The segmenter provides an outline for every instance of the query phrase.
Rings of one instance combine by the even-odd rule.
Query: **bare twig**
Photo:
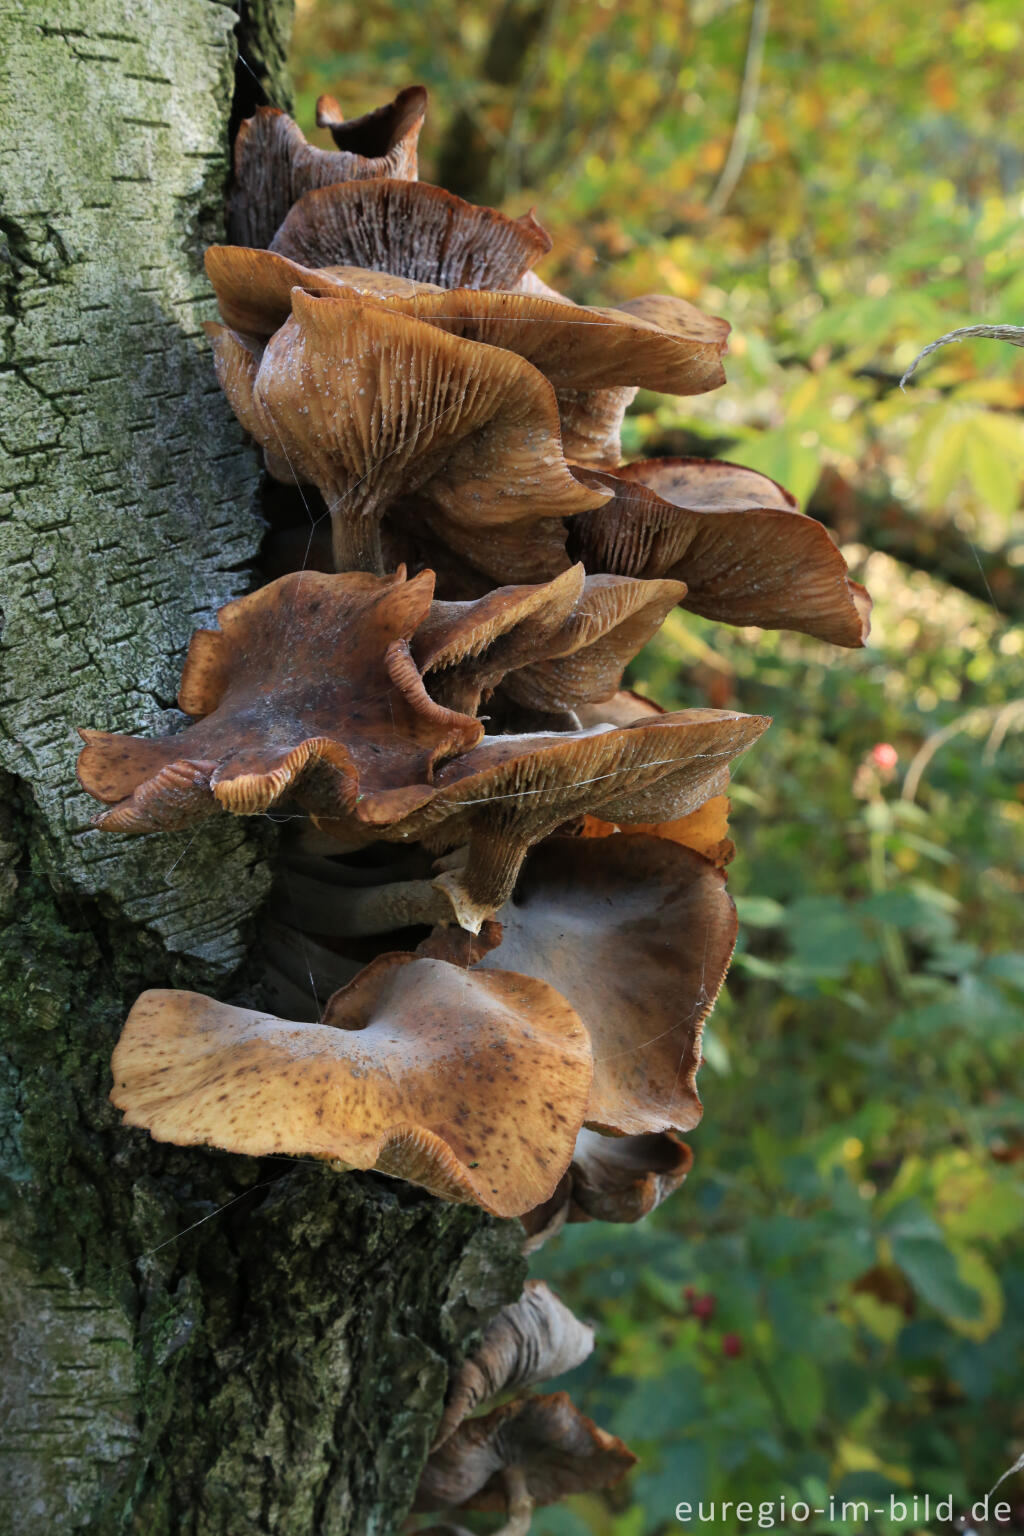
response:
[[[899,387],[903,390],[919,364],[924,358],[941,347],[954,342],[976,337],[1005,341],[1019,347],[1024,347],[1024,327],[998,324],[988,325],[980,324],[956,329],[942,336],[922,349],[902,376]]]
[[[753,0],[743,77],[738,100],[737,115],[729,148],[719,179],[706,204],[707,216],[713,218],[723,213],[740,179],[752,144],[763,59],[769,19],[769,0]]]

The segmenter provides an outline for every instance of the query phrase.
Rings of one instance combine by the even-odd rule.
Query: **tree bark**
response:
[[[258,983],[258,958],[246,954],[273,860],[272,828],[219,817],[186,834],[127,839],[96,833],[74,778],[77,725],[147,733],[169,720],[188,634],[244,589],[263,528],[256,510],[258,464],[218,391],[200,323],[213,313],[201,267],[202,247],[221,235],[239,17],[218,0],[68,0],[0,0],[0,317],[0,922],[0,1529],[25,1535],[143,1533],[147,1536],[387,1536],[408,1508],[441,1408],[449,1371],[480,1326],[520,1289],[519,1229],[373,1175],[343,1175],[311,1162],[250,1159],[159,1145],[121,1128],[107,1101],[110,1052],[128,1006],[145,986],[187,985],[230,999]],[[263,97],[281,103],[288,10],[278,0],[246,3],[236,113]]]

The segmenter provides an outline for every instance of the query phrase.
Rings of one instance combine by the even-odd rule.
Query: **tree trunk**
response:
[[[123,1129],[107,1102],[110,1052],[127,1008],[144,986],[189,985],[228,999],[258,978],[247,944],[273,860],[272,828],[221,817],[188,834],[119,839],[90,829],[91,804],[75,784],[76,725],[150,733],[169,717],[188,634],[244,589],[263,526],[256,512],[257,464],[217,387],[200,322],[212,314],[200,252],[221,233],[238,16],[218,0],[0,1],[4,77],[0,85],[0,571],[0,920],[0,1336],[0,1530],[31,1536],[135,1532],[149,1536],[352,1536],[393,1531],[409,1505],[453,1365],[480,1324],[520,1289],[519,1229],[373,1175],[340,1175],[319,1164],[176,1149]],[[287,11],[273,0],[244,7],[237,113],[265,95],[280,102]]]

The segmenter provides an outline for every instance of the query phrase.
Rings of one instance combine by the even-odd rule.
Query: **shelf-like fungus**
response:
[[[569,545],[589,569],[646,577],[669,576],[686,581],[688,590],[682,606],[704,617],[734,624],[797,630],[843,646],[861,646],[867,637],[870,602],[862,586],[850,579],[845,560],[823,525],[799,512],[793,498],[775,482],[750,469],[718,461],[665,458],[620,466],[613,472],[578,471],[583,481],[614,493],[607,504],[573,521]]]
[[[293,1154],[331,1160],[352,1168],[374,1168],[423,1186],[444,1198],[475,1203],[497,1216],[515,1216],[550,1197],[567,1167],[585,1110],[592,1072],[589,1038],[572,1008],[543,981],[504,972],[479,974],[436,960],[391,953],[373,962],[330,1000],[320,1024],[298,1023],[218,1003],[195,992],[148,991],[134,1004],[114,1053],[112,1102],[124,1112],[126,1124],[146,1128],[155,1139],[182,1145],[207,1145],[250,1155]]]
[[[338,149],[325,151],[309,144],[297,124],[278,108],[262,107],[241,125],[234,145],[234,184],[229,201],[228,224],[231,241],[246,246],[267,246],[294,203],[308,190],[350,180],[388,178],[415,181],[417,177],[417,146],[426,111],[427,91],[421,86],[409,86],[398,94],[392,103],[360,118],[331,124]],[[330,98],[322,98],[329,112],[338,105]]]
[[[372,791],[387,801],[393,816],[404,814],[432,797],[431,782],[437,764],[446,756],[467,750],[483,737],[482,723],[439,705],[428,696],[408,653],[407,642],[430,609],[432,584],[430,572],[406,581],[402,571],[385,579],[358,572],[335,576],[309,572],[284,577],[219,611],[219,630],[200,630],[193,636],[178,692],[181,710],[198,719],[179,734],[153,740],[86,730],[77,770],[84,789],[111,808],[97,822],[109,831],[142,832],[183,826],[221,809],[242,815],[265,812],[285,794],[313,813],[339,816],[351,811],[362,794]]]

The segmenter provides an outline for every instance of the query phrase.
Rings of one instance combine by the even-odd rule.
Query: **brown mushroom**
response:
[[[490,208],[471,204],[444,189],[423,182],[382,180],[346,181],[306,193],[295,202],[269,245],[274,252],[311,268],[344,266],[370,269],[448,288],[506,288],[512,286],[530,265],[551,248],[551,239],[530,212],[516,220]]]
[[[576,565],[546,584],[497,588],[474,602],[434,602],[412,641],[412,651],[431,696],[450,708],[475,715],[482,699],[487,699],[506,674],[533,661],[536,657],[558,654],[566,630],[584,592],[585,580],[582,565]]]
[[[821,523],[798,512],[793,497],[774,482],[754,471],[725,462],[666,458],[622,466],[613,473],[577,470],[585,484],[614,492],[608,505],[575,519],[570,531],[571,546],[589,569],[646,577],[669,576],[686,581],[688,589],[683,606],[705,617],[736,624],[795,629],[842,646],[862,646],[867,635],[870,601],[862,586],[850,579],[844,558]]]
[[[580,390],[564,387],[556,392],[566,456],[575,464],[598,471],[615,469],[622,457],[620,434],[626,411],[636,397],[637,389],[634,385],[611,388]]]
[[[372,296],[386,307],[439,326],[449,334],[511,350],[534,364],[558,389],[586,390],[631,384],[675,394],[697,394],[719,386],[724,380],[721,360],[729,327],[680,300],[658,300],[658,324],[628,305],[617,308],[590,308],[514,292],[479,291],[470,287],[446,288],[443,269],[432,282],[412,281],[409,275],[345,265],[309,267],[276,252],[214,245],[205,252],[206,267],[225,325],[266,340],[286,321],[291,311],[291,289],[295,287],[319,297],[347,291]]]
[[[444,1412],[434,1440],[434,1450],[444,1443],[464,1420],[480,1408],[492,1403],[504,1392],[545,1382],[576,1368],[593,1352],[594,1330],[579,1320],[542,1281],[527,1281],[521,1299],[501,1309],[487,1327],[477,1347],[459,1369],[449,1387]]]
[[[626,664],[655,636],[669,610],[685,597],[685,583],[664,580],[643,582],[615,576],[587,576],[580,599],[560,630],[546,645],[547,657],[538,647],[537,658],[518,670],[510,670],[503,683],[503,692],[525,707],[553,713],[575,709],[583,703],[611,698],[619,687]]]
[[[692,1167],[693,1155],[688,1145],[672,1132],[627,1136],[611,1136],[584,1129],[578,1137],[570,1173],[572,1197],[571,1221],[594,1220],[616,1223],[633,1223],[645,1217],[681,1186]]]
[[[440,759],[478,743],[484,726],[469,717],[444,709],[428,697],[408,654],[407,641],[430,608],[432,577],[428,571],[406,582],[403,571],[386,579],[356,572],[333,576],[309,571],[284,577],[219,611],[219,630],[199,630],[192,639],[179,690],[180,708],[198,719],[179,734],[154,740],[84,730],[78,773],[84,790],[113,808],[98,819],[105,830],[139,832],[182,826],[222,808],[238,815],[266,811],[286,793],[311,811],[339,815],[352,810],[360,793],[386,794],[396,815],[431,798],[431,777]]]
[[[234,146],[234,185],[229,199],[228,218],[229,239],[239,245],[266,247],[296,200],[310,189],[355,179],[390,178],[415,181],[417,174],[417,144],[426,109],[427,92],[415,85],[402,90],[390,105],[349,123],[341,131],[345,141],[338,150],[323,150],[309,144],[295,122],[280,110],[263,106],[241,125]]]
[[[388,160],[388,169],[376,173],[403,179],[416,179],[416,144],[424,119],[428,98],[425,88],[411,85],[399,92],[393,101],[355,118],[345,119],[338,101],[332,95],[322,94],[316,101],[316,121],[318,127],[328,129],[336,147],[366,161]]]
[[[528,362],[509,352],[447,335],[432,325],[394,313],[364,297],[316,298],[294,291],[292,316],[269,341],[254,379],[228,395],[232,406],[264,447],[286,459],[294,474],[319,486],[331,512],[338,569],[382,569],[380,521],[392,502],[416,490],[432,507],[424,520],[455,550],[468,546],[472,563],[507,580],[543,580],[568,567],[563,519],[603,503],[609,492],[580,485],[561,454],[556,402],[550,385]],[[217,356],[218,375],[227,390],[232,384]]]
[[[380,808],[388,819],[387,836],[421,836],[436,829],[447,847],[468,839],[468,856],[464,867],[447,871],[434,882],[448,895],[460,926],[474,932],[510,897],[527,850],[574,816],[597,811],[615,824],[679,819],[725,788],[729,761],[747,749],[769,724],[766,718],[698,709],[646,719],[620,729],[603,728],[564,735],[491,738],[438,772],[434,797],[396,826],[386,805]],[[359,816],[370,825],[378,818],[373,795],[369,795],[359,804]]]
[[[595,1061],[594,1081],[586,1118],[589,1126],[630,1136],[692,1129],[702,1116],[696,1085],[703,1022],[710,1013],[729,964],[738,929],[722,872],[683,845],[646,836],[612,836],[601,839],[551,838],[534,849],[525,862],[514,896],[498,913],[502,942],[479,959],[474,969],[508,968],[544,978],[574,1006],[591,1035]]]
[[[420,1481],[414,1508],[429,1511],[452,1508],[506,1511],[508,1521],[495,1536],[526,1536],[534,1506],[548,1504],[575,1493],[607,1487],[619,1481],[637,1460],[621,1441],[598,1428],[575,1407],[566,1392],[519,1397],[481,1418],[466,1420],[428,1460]]]
[[[608,836],[617,831],[630,835],[649,835],[677,842],[689,847],[720,867],[730,863],[735,853],[735,848],[728,836],[729,799],[724,795],[715,795],[688,815],[672,821],[649,824],[640,823],[619,828],[614,824],[592,816],[584,817],[577,835],[588,837]]]
[[[129,1125],[147,1128],[155,1139],[182,1145],[209,1145],[249,1155],[292,1154],[338,1161],[347,1167],[377,1170],[419,1184],[445,1199],[474,1203],[498,1216],[514,1216],[549,1198],[566,1169],[585,1108],[592,1069],[587,1035],[571,1007],[542,981],[503,972],[481,975],[435,960],[393,953],[376,960],[330,1000],[320,1024],[296,1023],[220,1003],[191,992],[146,991],[131,1010],[113,1057],[113,1100]]]

